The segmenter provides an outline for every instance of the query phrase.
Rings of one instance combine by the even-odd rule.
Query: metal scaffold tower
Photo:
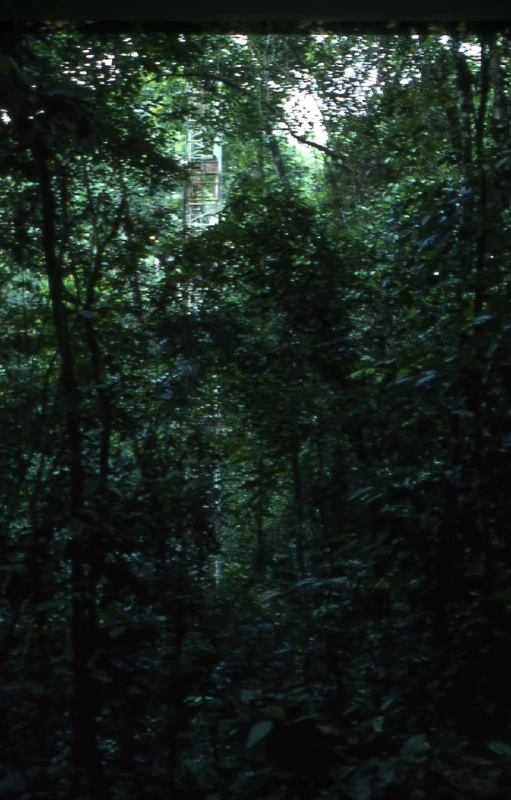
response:
[[[201,95],[193,97],[193,111],[187,123],[186,162],[189,168],[189,176],[184,188],[183,197],[184,234],[190,234],[201,230],[218,221],[221,205],[222,148],[218,141],[211,147],[206,147],[204,133],[201,121],[203,114],[203,105]]]
[[[191,110],[187,123],[186,138],[186,157],[185,164],[189,170],[183,191],[183,218],[184,233],[187,238],[218,222],[221,209],[222,147],[218,140],[212,144],[205,144],[207,139],[202,121],[204,117],[204,107],[202,94],[190,88]],[[210,471],[212,482],[213,496],[208,507],[204,509],[211,516],[215,540],[219,541],[221,533],[221,494],[222,482],[220,459],[215,458],[208,465],[202,464],[202,468]],[[198,313],[202,300],[202,291],[191,282],[181,291],[185,306],[189,314]],[[207,423],[218,432],[220,427],[220,410],[214,401],[206,416]],[[221,558],[217,556],[213,559],[214,578],[219,579],[221,568]],[[188,468],[185,477],[191,480],[192,474]],[[213,388],[213,396],[219,389]]]

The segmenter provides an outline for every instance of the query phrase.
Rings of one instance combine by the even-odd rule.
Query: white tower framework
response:
[[[186,161],[189,168],[189,176],[184,188],[183,197],[184,229],[187,235],[200,231],[209,226],[218,222],[221,204],[222,146],[217,140],[212,147],[206,147],[204,132],[201,120],[203,113],[203,105],[202,98],[199,94],[193,104],[193,111],[189,118],[187,126]]]
[[[186,152],[186,165],[188,169],[188,176],[183,189],[183,222],[185,236],[193,235],[218,222],[221,209],[222,147],[218,138],[212,146],[205,145],[206,138],[202,121],[204,114],[204,106],[202,93],[196,92],[190,86],[190,92],[192,99],[192,110],[187,123]],[[219,541],[221,533],[221,464],[216,458],[207,468],[211,471],[214,496],[210,509],[212,513],[215,539]],[[183,297],[188,313],[196,313],[201,303],[201,292],[189,284],[183,293]],[[209,424],[218,431],[220,426],[220,410],[214,402],[209,412]],[[218,555],[214,560],[214,576],[217,581],[221,570],[221,559]],[[219,390],[213,389],[214,394]],[[191,473],[186,476],[191,478]]]

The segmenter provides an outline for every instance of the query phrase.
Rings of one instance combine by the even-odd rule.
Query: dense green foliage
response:
[[[511,387],[510,40],[504,32],[473,34],[454,24],[445,31],[373,35],[132,33],[99,35],[71,26],[0,37],[0,321],[0,630],[0,798],[89,800],[227,800],[231,798],[386,800],[511,797]],[[191,237],[183,232],[182,209],[187,121],[199,105],[204,138],[223,140],[224,206],[218,223]],[[323,140],[304,111],[307,96],[321,109]]]

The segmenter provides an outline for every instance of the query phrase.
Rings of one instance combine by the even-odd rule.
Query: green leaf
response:
[[[401,756],[414,757],[424,754],[431,747],[426,740],[426,734],[419,734],[411,737],[404,744],[401,750]]]
[[[507,154],[497,162],[497,167],[500,169],[504,168],[508,168],[511,164],[511,155]]]
[[[372,728],[377,732],[382,732],[383,728],[384,718],[383,716],[380,716],[373,719],[371,725],[372,723]]]
[[[375,367],[369,367],[362,369],[355,372],[349,375],[349,379],[354,379],[360,377],[366,377],[376,372]]]
[[[493,752],[500,755],[506,756],[511,758],[511,746],[507,744],[499,742],[488,742],[487,747]]]
[[[100,670],[94,670],[91,674],[94,679],[102,683],[107,684],[112,684],[114,679],[110,676],[104,671]]]
[[[298,589],[309,588],[314,586],[314,588],[318,588],[317,586],[318,582],[311,578],[308,578],[303,580],[296,583],[293,588],[294,590]]]
[[[248,736],[246,748],[250,748],[254,746],[269,734],[273,727],[273,723],[270,721],[260,721],[253,726]]]
[[[348,577],[340,576],[338,577],[326,579],[320,582],[322,587],[337,586],[341,586],[346,587],[349,583]]]
[[[265,709],[269,714],[279,719],[285,719],[286,715],[285,709],[278,705],[271,704],[267,706],[266,705]]]
[[[35,609],[36,612],[40,612],[44,611],[53,610],[62,606],[61,602],[57,600],[52,600],[39,604]]]
[[[262,603],[265,603],[271,600],[276,599],[283,596],[283,592],[279,591],[271,591],[263,594],[260,599]]]
[[[415,385],[416,387],[430,383],[433,379],[437,377],[437,373],[433,371],[428,371]]]
[[[366,495],[372,491],[373,491],[373,487],[372,486],[368,486],[368,487],[363,488],[347,496],[346,500],[350,501],[361,498]]]
[[[368,774],[356,773],[353,777],[349,787],[346,788],[348,795],[354,800],[370,800],[372,792]]]
[[[240,699],[245,703],[250,703],[260,697],[260,691],[251,689],[243,689],[240,693]]]
[[[496,314],[484,314],[479,316],[474,320],[473,324],[474,326],[483,324],[484,323],[494,318]]]
[[[0,54],[0,74],[5,75],[12,71],[15,65],[12,58],[4,54]]]
[[[122,625],[119,625],[114,627],[109,631],[110,638],[117,638],[123,634],[127,629],[127,626]]]
[[[491,359],[494,354],[498,348],[499,346],[499,342],[493,342],[489,347],[485,355],[486,360],[487,359]]]

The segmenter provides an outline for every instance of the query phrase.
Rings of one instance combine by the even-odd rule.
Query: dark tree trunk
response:
[[[43,220],[42,224],[43,246],[55,327],[60,358],[60,383],[65,402],[69,466],[70,470],[70,519],[75,528],[75,538],[71,546],[73,595],[71,637],[72,641],[74,684],[74,730],[73,757],[78,772],[83,773],[95,800],[110,800],[110,793],[99,750],[96,717],[98,706],[95,686],[90,671],[89,664],[94,654],[97,632],[95,585],[91,579],[91,570],[86,558],[88,552],[83,539],[85,529],[80,520],[84,502],[84,480],[82,460],[82,434],[80,426],[80,404],[70,340],[62,271],[56,252],[56,237],[55,202],[48,165],[48,153],[42,132],[34,122],[32,156],[37,170],[42,204]]]

